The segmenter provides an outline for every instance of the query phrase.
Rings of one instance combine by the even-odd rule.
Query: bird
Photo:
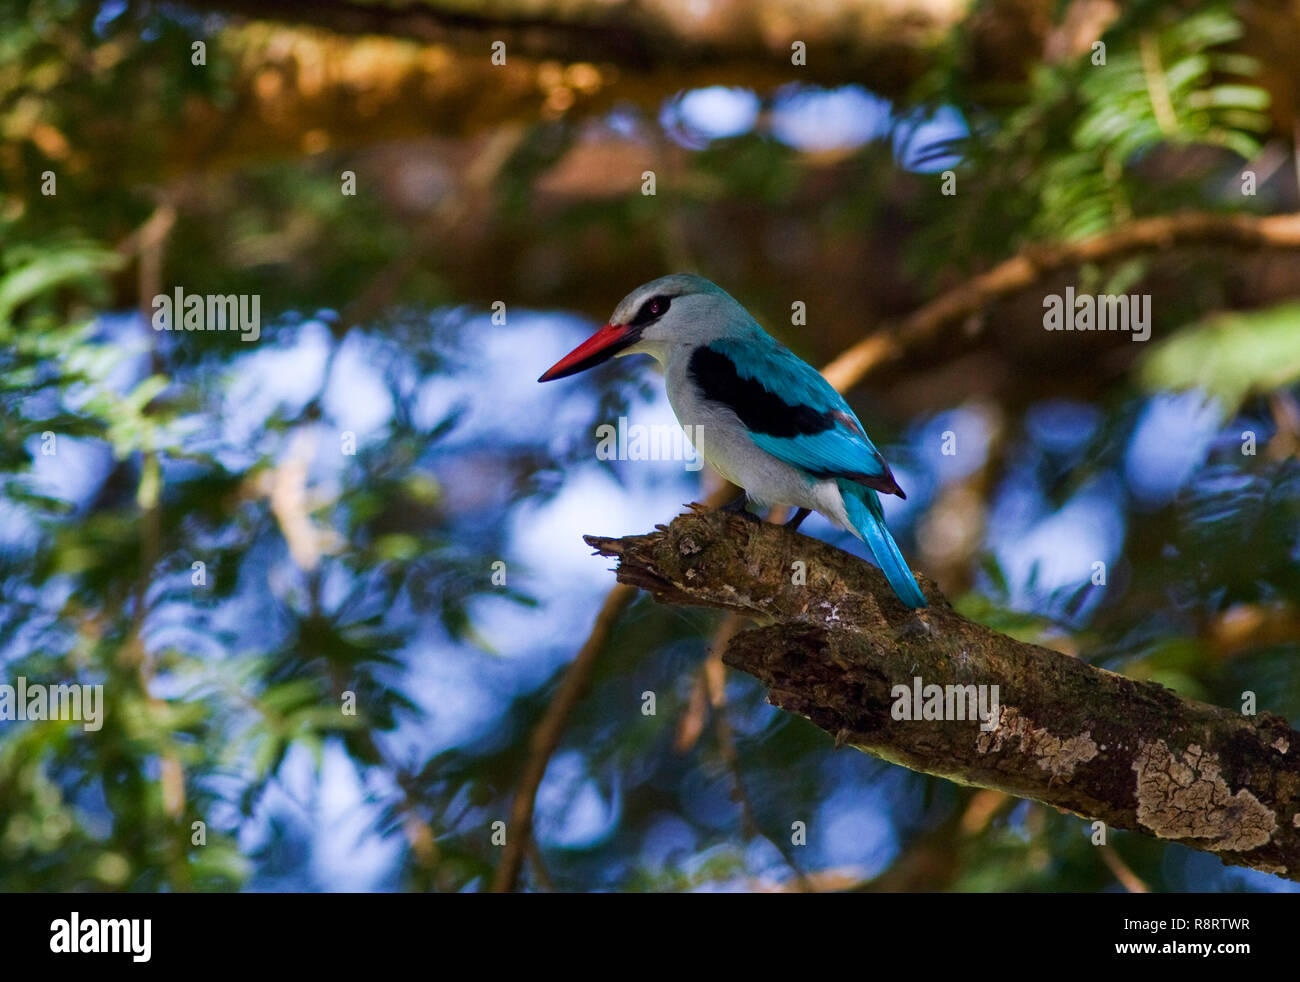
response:
[[[795,530],[812,510],[864,541],[899,599],[910,608],[924,608],[928,603],[885,523],[879,494],[906,496],[850,406],[819,372],[766,332],[740,303],[714,283],[696,274],[678,273],[653,280],[632,291],[617,306],[608,323],[540,376],[541,383],[576,375],[614,357],[643,353],[654,357],[664,369],[668,399],[677,419],[705,461],[724,478],[744,490],[726,509],[743,512],[750,503],[765,509],[783,504],[797,509],[787,525]]]

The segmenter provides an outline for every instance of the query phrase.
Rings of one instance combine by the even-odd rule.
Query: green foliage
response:
[[[1181,329],[1176,334],[1154,346],[1143,361],[1140,372],[1141,382],[1151,390],[1199,388],[1216,397],[1225,415],[1236,412],[1247,398],[1287,387],[1300,380],[1300,303],[1284,303],[1264,310],[1214,315]]]
[[[1029,241],[1073,240],[1097,235],[1136,215],[1185,207],[1204,208],[1214,169],[1170,177],[1153,166],[1153,157],[1170,149],[1191,145],[1222,148],[1237,158],[1251,159],[1260,151],[1261,135],[1268,127],[1268,94],[1255,83],[1260,65],[1233,49],[1243,30],[1229,4],[1209,3],[1191,12],[1163,10],[1111,30],[1103,37],[1105,64],[1093,63],[1101,54],[1092,50],[1055,64],[1034,64],[1024,93],[1003,112],[994,103],[973,116],[972,135],[963,147],[967,159],[959,170],[962,191],[954,198],[939,198],[932,203],[934,235],[922,234],[912,252],[917,272],[933,267],[925,262],[941,240],[950,259],[962,264],[1009,251]],[[1240,164],[1227,158],[1213,164],[1219,172]],[[955,239],[947,235],[954,224],[961,232]]]

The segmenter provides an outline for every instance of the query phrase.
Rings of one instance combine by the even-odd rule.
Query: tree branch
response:
[[[943,329],[971,317],[992,303],[1020,292],[1059,272],[1089,263],[1110,262],[1141,253],[1152,253],[1188,246],[1228,247],[1243,250],[1269,249],[1279,251],[1300,251],[1300,212],[1267,216],[1205,212],[1187,212],[1137,219],[1093,237],[1073,242],[1032,244],[988,270],[957,284],[897,323],[872,334],[844,351],[823,369],[822,373],[841,393],[850,389],[868,372],[921,343],[934,339]]]
[[[495,873],[491,891],[497,893],[513,891],[531,840],[533,815],[536,796],[550,759],[558,745],[572,713],[586,691],[598,656],[612,633],[623,611],[636,597],[636,590],[616,586],[607,596],[590,634],[566,672],[561,684],[532,735],[527,760],[512,802],[507,839],[502,860]]]
[[[653,533],[616,539],[586,536],[597,552],[617,558],[620,583],[649,590],[660,602],[715,607],[756,618],[763,625],[735,635],[724,654],[724,662],[759,678],[775,706],[803,715],[842,743],[921,772],[1046,803],[1083,817],[1215,853],[1223,861],[1300,880],[1300,736],[1275,715],[1247,716],[1183,698],[1154,682],[1133,680],[1047,649],[1010,638],[957,614],[928,578],[920,580],[931,607],[915,612],[900,604],[878,569],[836,548],[784,528],[698,508]],[[912,706],[913,679],[940,687],[949,701],[949,719],[896,719],[898,705]],[[966,706],[945,687],[997,686],[998,702],[986,725],[977,718],[953,719],[953,708]],[[806,583],[790,573],[798,560],[804,563]],[[896,685],[910,694],[896,699]]]
[[[358,0],[184,0],[192,8],[322,28],[343,35],[385,35],[490,55],[492,42],[502,41],[512,56],[617,64],[621,73],[675,79],[676,90],[741,78],[756,86],[779,85],[792,80],[792,67],[801,80],[834,84],[853,80],[885,95],[900,95],[935,63],[947,32],[963,19],[967,5],[956,0],[902,3],[873,0],[835,0],[791,19],[746,0],[702,18],[687,4],[646,4],[631,0],[490,5],[481,11],[441,0],[389,4]],[[791,43],[802,40],[813,53],[804,65],[791,66]]]

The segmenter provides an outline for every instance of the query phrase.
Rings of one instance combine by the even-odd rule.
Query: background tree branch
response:
[[[482,53],[485,62],[494,42],[503,41],[509,54],[530,58],[613,63],[624,73],[675,80],[679,87],[693,84],[685,75],[716,81],[718,74],[779,84],[789,79],[791,44],[798,39],[818,53],[798,68],[808,81],[838,82],[850,77],[886,94],[900,94],[934,63],[945,33],[963,17],[966,5],[950,0],[922,3],[898,3],[875,0],[835,0],[791,18],[780,3],[730,0],[712,4],[705,16],[687,4],[622,2],[499,4],[480,11],[440,0],[395,4],[333,0],[190,0],[191,8],[317,27],[342,35],[381,35]],[[1028,30],[1028,17],[1013,18],[1014,8],[1005,17],[1015,29]]]
[[[1214,853],[1224,861],[1300,880],[1300,760],[1300,734],[1268,712],[1254,717],[1189,700],[1154,682],[1134,680],[999,633],[958,614],[929,580],[920,578],[931,607],[913,612],[898,601],[877,569],[841,550],[778,526],[698,507],[651,534],[618,538],[585,537],[601,554],[618,557],[618,581],[648,590],[661,602],[718,608],[754,617],[762,625],[736,634],[727,647],[723,661],[760,679],[775,706],[803,715],[842,743],[918,771],[1031,799],[1089,818]],[[895,685],[911,687],[915,678],[938,686],[998,685],[1000,707],[988,732],[975,720],[895,720]],[[804,563],[806,583],[790,575],[795,562]]]
[[[869,370],[902,354],[907,348],[933,338],[942,330],[980,312],[988,306],[1046,280],[1050,275],[1088,263],[1112,262],[1140,253],[1154,254],[1176,248],[1199,245],[1246,250],[1300,250],[1300,213],[1263,216],[1206,212],[1185,212],[1133,220],[1105,233],[1075,242],[1033,243],[988,270],[966,279],[919,308],[899,323],[874,332],[850,347],[824,368],[822,373],[840,392],[853,388]]]

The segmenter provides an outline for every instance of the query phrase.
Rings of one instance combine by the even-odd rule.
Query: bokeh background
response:
[[[643,358],[542,387],[534,380],[646,279],[685,269],[713,278],[800,355],[819,366],[1019,252],[1098,240],[1160,215],[1285,215],[1297,209],[1300,4],[853,0],[518,0],[95,2],[8,0],[0,20],[0,675],[105,685],[106,722],[0,722],[0,890],[488,890],[504,858],[491,824],[509,819],[533,738],[614,582],[580,535],[643,533],[719,489],[716,476],[669,461],[597,460],[600,423],[672,424],[660,380]],[[1212,703],[1300,717],[1300,254],[1291,242],[1208,234],[1070,262],[876,359],[848,396],[909,494],[886,509],[906,554],[971,618]],[[832,743],[807,722],[772,709],[757,682],[722,669],[717,613],[657,606],[642,596],[607,619],[587,683],[547,764],[517,887],[533,890],[1288,890],[1295,884],[1127,832],[1096,848],[1087,823],[1049,808],[910,772]],[[1152,340],[1044,331],[1043,296],[1065,290],[1151,294]],[[175,290],[260,296],[261,338],[151,330],[151,298]],[[861,554],[858,543],[814,516],[803,529]]]

